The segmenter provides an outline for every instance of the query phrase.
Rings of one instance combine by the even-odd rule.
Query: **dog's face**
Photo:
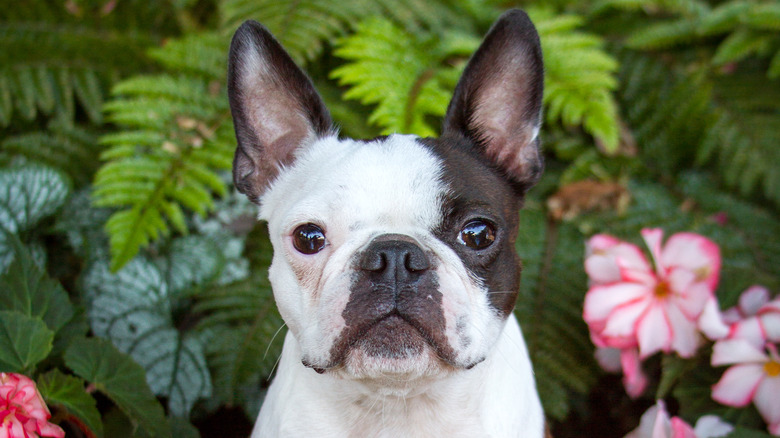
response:
[[[520,270],[514,244],[518,226],[518,213],[524,193],[538,178],[543,164],[537,147],[543,78],[541,51],[535,29],[524,13],[515,10],[504,15],[493,27],[466,68],[445,117],[443,135],[437,140],[399,134],[369,141],[339,139],[332,129],[329,114],[310,82],[268,32],[256,22],[247,22],[235,33],[230,52],[229,95],[239,144],[234,163],[234,180],[238,189],[260,204],[260,217],[266,220],[275,252],[270,273],[278,308],[301,349],[303,364],[318,371],[358,379],[436,376],[475,366],[489,354],[515,304]]]

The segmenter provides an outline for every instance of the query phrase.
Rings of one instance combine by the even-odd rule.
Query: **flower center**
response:
[[[655,297],[660,299],[664,299],[670,295],[671,291],[667,282],[663,281],[661,281],[656,285],[654,293]]]
[[[701,267],[700,267],[694,271],[696,278],[697,281],[702,281],[709,277],[711,272],[711,268],[709,266],[705,265]]]
[[[764,369],[767,375],[771,377],[776,377],[776,376],[780,375],[780,363],[779,363],[775,361],[769,361],[764,365]]]

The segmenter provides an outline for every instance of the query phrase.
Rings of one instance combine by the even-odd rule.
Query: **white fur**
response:
[[[400,382],[395,394],[387,394],[365,382],[344,380],[327,374],[321,376],[300,364],[300,348],[294,337],[288,332],[277,375],[267,394],[265,402],[252,434],[252,438],[311,438],[436,438],[501,438],[520,437],[539,438],[543,436],[544,419],[525,345],[516,318],[510,316],[494,350],[487,360],[470,370],[462,371],[439,380]]]
[[[253,437],[484,437],[542,437],[543,419],[525,346],[514,316],[505,324],[490,305],[487,289],[471,276],[455,252],[431,233],[442,219],[441,202],[447,190],[440,181],[441,162],[412,136],[395,135],[369,144],[327,137],[304,147],[292,166],[283,170],[261,199],[260,217],[268,221],[270,237],[275,250],[269,275],[279,309],[289,328],[278,373],[264,403]],[[433,258],[442,299],[448,344],[457,352],[455,361],[460,367],[486,359],[468,371],[441,362],[429,346],[424,355],[392,359],[371,357],[352,350],[343,366],[321,375],[302,365],[301,360],[324,367],[328,362],[331,348],[345,325],[342,314],[349,298],[354,257],[377,236],[394,232],[411,237]],[[311,222],[325,229],[327,244],[318,254],[304,255],[293,249],[291,235],[297,226]]]

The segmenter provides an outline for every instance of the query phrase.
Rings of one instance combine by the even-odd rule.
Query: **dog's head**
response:
[[[313,369],[355,378],[432,376],[472,367],[487,357],[515,304],[520,268],[514,246],[520,207],[525,191],[537,181],[543,167],[538,142],[543,81],[542,55],[537,32],[525,13],[511,10],[496,22],[465,69],[446,114],[441,138],[436,139],[397,135],[366,141],[337,138],[328,112],[310,81],[265,28],[256,22],[244,23],[233,38],[230,52],[228,89],[238,142],[233,168],[235,186],[260,206],[260,217],[266,220],[275,251],[270,273],[278,308],[302,350],[302,362]]]

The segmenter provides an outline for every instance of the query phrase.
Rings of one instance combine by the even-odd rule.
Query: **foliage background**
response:
[[[535,365],[538,385],[555,436],[621,436],[636,426],[640,414],[658,397],[666,397],[672,410],[691,422],[706,412],[722,415],[739,426],[733,436],[763,436],[764,427],[753,408],[737,410],[716,405],[708,394],[719,373],[676,358],[650,359],[656,384],[644,398],[629,400],[616,376],[606,374],[597,367],[580,309],[587,286],[582,264],[585,238],[602,231],[636,242],[641,227],[658,226],[670,233],[685,230],[701,233],[720,245],[724,260],[718,295],[723,308],[733,306],[740,292],[755,282],[779,291],[780,285],[780,2],[755,0],[532,0],[515,3],[493,0],[342,0],[336,8],[331,0],[131,0],[1,1],[0,7],[0,273],[0,329],[6,336],[0,352],[0,369],[33,375],[69,436],[247,436],[279,354],[284,328],[274,306],[265,272],[271,255],[263,224],[255,225],[255,208],[232,190],[229,173],[235,143],[225,90],[226,58],[230,35],[245,18],[264,22],[311,76],[345,135],[364,138],[391,132],[435,135],[461,69],[494,19],[506,8],[518,6],[529,11],[541,35],[546,67],[544,144],[548,170],[522,210],[518,248],[525,266],[517,309]]]

